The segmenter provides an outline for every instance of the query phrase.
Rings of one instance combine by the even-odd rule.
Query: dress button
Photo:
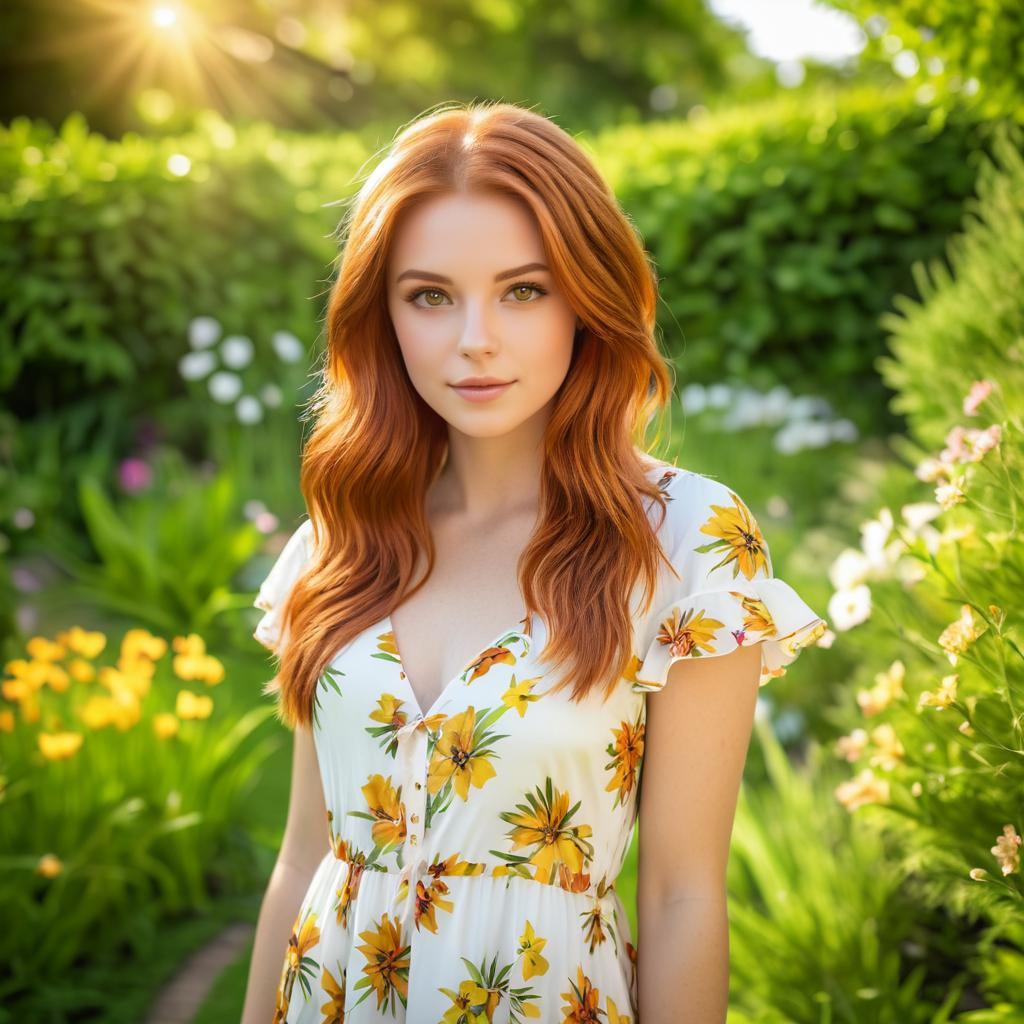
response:
[[[417,842],[417,838],[415,834],[411,834],[409,838],[409,841],[411,845],[415,845]]]
[[[415,823],[419,821],[419,816],[416,814],[412,814],[410,820],[414,823]]]
[[[421,783],[417,782],[415,784],[415,788],[418,790],[422,788],[422,787]]]

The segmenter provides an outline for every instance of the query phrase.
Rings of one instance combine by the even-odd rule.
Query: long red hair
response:
[[[535,215],[553,277],[584,325],[546,430],[538,525],[519,561],[519,582],[527,613],[543,616],[549,638],[540,656],[562,675],[556,688],[571,686],[574,701],[603,683],[608,694],[628,669],[633,647],[629,595],[642,577],[649,609],[662,552],[648,516],[645,498],[666,506],[641,459],[647,427],[672,396],[672,375],[654,340],[658,280],[634,226],[585,152],[568,133],[540,114],[507,102],[450,105],[407,125],[363,184],[338,228],[343,251],[327,309],[326,345],[320,383],[309,410],[315,421],[303,451],[300,484],[311,522],[315,555],[291,590],[281,614],[288,633],[277,675],[265,692],[278,694],[278,717],[289,725],[310,723],[312,701],[321,673],[343,647],[409,597],[417,549],[426,553],[430,573],[436,556],[424,508],[426,492],[445,464],[448,426],[418,395],[408,377],[387,308],[385,272],[396,219],[418,201],[443,193],[481,191],[519,198]]]

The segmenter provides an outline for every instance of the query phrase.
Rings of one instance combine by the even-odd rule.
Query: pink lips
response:
[[[453,386],[454,390],[462,397],[471,402],[486,402],[503,394],[515,382],[509,382],[504,384],[480,386]]]

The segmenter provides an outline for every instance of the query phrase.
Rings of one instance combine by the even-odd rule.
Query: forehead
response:
[[[544,249],[540,232],[532,213],[522,200],[494,193],[448,193],[424,199],[400,215],[392,240],[389,271],[392,277],[411,267],[441,272],[476,271],[489,272],[532,260],[543,260]]]

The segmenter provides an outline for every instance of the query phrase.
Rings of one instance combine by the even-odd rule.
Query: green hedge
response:
[[[668,124],[606,132],[600,139],[596,154],[656,258],[664,303],[661,320],[668,350],[682,354],[678,362],[681,381],[732,376],[764,388],[781,381],[797,392],[824,394],[867,434],[896,424],[886,420],[884,391],[872,364],[885,347],[879,320],[894,293],[911,289],[911,264],[940,253],[946,237],[958,227],[963,199],[972,192],[978,158],[990,146],[991,126],[963,109],[944,114],[918,105],[910,93],[864,90],[783,97],[763,104],[709,114],[690,127]]]

